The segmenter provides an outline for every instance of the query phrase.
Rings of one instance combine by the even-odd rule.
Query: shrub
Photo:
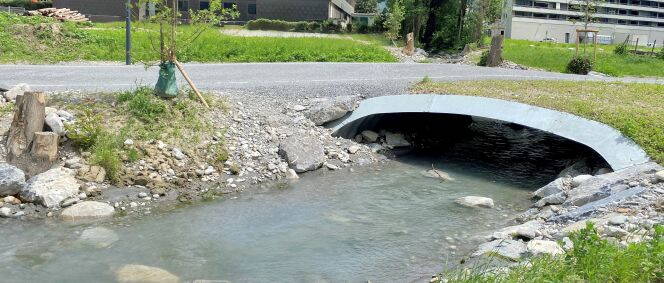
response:
[[[664,46],[660,51],[657,56],[658,58],[664,60]]]
[[[318,22],[309,22],[307,28],[308,31],[312,31],[317,32],[321,30],[321,24]]]
[[[324,20],[321,24],[321,31],[327,33],[332,33],[341,31],[341,26],[334,21],[335,20],[328,19],[326,20]]]
[[[627,46],[626,44],[619,44],[614,50],[614,54],[619,55],[626,55],[628,53]]]
[[[135,117],[144,121],[152,121],[162,114],[166,112],[167,107],[164,101],[154,95],[154,89],[147,87],[141,87],[134,91],[123,92],[118,97],[118,102],[122,103],[126,102],[129,112]]]
[[[85,109],[82,114],[78,115],[77,119],[75,123],[65,125],[67,132],[67,137],[77,146],[85,150],[93,147],[103,134],[103,128],[99,126],[103,124],[103,117],[99,114],[94,114],[90,109]]]
[[[298,22],[295,22],[293,29],[293,31],[304,32],[304,31],[308,31],[308,22],[302,21]]]
[[[37,2],[29,0],[0,0],[0,6],[21,7],[22,7],[28,10],[33,10],[52,7],[52,1],[39,1]]]
[[[100,166],[105,169],[107,178],[112,181],[116,181],[118,177],[118,174],[122,166],[122,161],[120,158],[120,143],[118,137],[110,133],[103,133],[95,143],[91,150],[91,163]]]
[[[593,62],[587,57],[576,56],[570,60],[567,66],[567,71],[570,73],[576,74],[587,75],[593,68]]]
[[[489,51],[487,50],[482,52],[480,59],[478,63],[478,66],[486,66],[488,62]]]
[[[295,27],[295,23],[278,20],[262,19],[250,20],[246,25],[246,28],[250,30],[268,30],[285,31],[289,31]]]

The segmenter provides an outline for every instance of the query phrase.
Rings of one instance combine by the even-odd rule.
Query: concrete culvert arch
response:
[[[427,95],[401,95],[376,97],[362,101],[357,109],[345,117],[330,124],[335,135],[351,138],[363,127],[391,114],[417,113],[448,114],[469,116],[479,119],[489,119],[536,129],[582,144],[591,149],[604,159],[613,170],[618,170],[638,164],[644,163],[650,160],[645,151],[628,138],[615,129],[607,125],[570,114],[520,103],[490,98],[470,96],[426,94]]]

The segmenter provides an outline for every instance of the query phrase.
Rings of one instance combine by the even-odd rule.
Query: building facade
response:
[[[584,28],[580,18],[579,4],[584,2],[573,0],[507,0],[506,5],[507,10],[503,15],[506,36],[509,38],[533,40],[533,41],[554,40],[558,42],[576,43],[576,30]],[[599,2],[599,6],[594,15],[595,21],[588,27],[599,31],[597,39],[599,43],[610,44],[618,44],[624,42],[629,35],[630,43],[634,44],[637,40],[639,45],[653,45],[661,46],[664,42],[664,0],[607,0]]]
[[[291,21],[316,21],[330,19],[348,21],[354,12],[355,0],[223,0],[224,8],[236,7],[240,13],[238,21],[247,21],[260,18],[275,19]],[[55,8],[67,8],[78,11],[94,21],[117,21],[125,18],[125,0],[53,0]],[[205,9],[209,8],[209,0],[177,0],[179,9],[186,15],[186,11]],[[149,16],[154,11],[149,7],[138,7],[133,10],[133,18],[142,19]],[[131,0],[134,4],[137,0]]]

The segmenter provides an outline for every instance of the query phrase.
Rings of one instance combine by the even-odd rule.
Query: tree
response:
[[[377,12],[378,0],[358,0],[355,7],[355,12],[360,13],[375,13]]]
[[[400,33],[401,33],[402,22],[404,19],[404,10],[403,5],[401,0],[393,0],[390,4],[389,10],[386,21],[384,22],[385,32],[385,36],[392,41],[394,45],[396,45],[396,41],[401,37]]]
[[[154,5],[156,14],[149,19],[148,23],[155,23],[159,25],[158,40],[153,33],[148,33],[153,51],[159,54],[160,60],[160,71],[159,80],[155,88],[157,94],[164,97],[173,97],[177,95],[177,86],[175,82],[174,66],[177,66],[194,91],[198,94],[197,90],[182,67],[178,62],[177,58],[181,50],[185,50],[192,44],[208,29],[218,25],[223,21],[233,19],[238,17],[239,13],[235,7],[229,9],[223,8],[221,0],[210,0],[209,8],[195,11],[191,9],[187,11],[188,19],[183,19],[177,0],[139,0],[138,4],[141,6],[148,5]],[[181,28],[182,22],[188,20],[188,27],[185,29]],[[204,104],[205,102],[199,94],[199,97]]]
[[[599,6],[603,1],[601,0],[580,0],[578,4],[572,4],[570,9],[579,11],[579,18],[571,18],[571,21],[575,23],[580,21],[583,25],[583,30],[586,30],[583,35],[582,42],[583,40],[583,47],[584,55],[586,52],[586,46],[588,34],[589,25],[598,21],[598,19],[596,16]],[[577,37],[579,36],[577,33]],[[579,38],[576,39],[579,40]]]

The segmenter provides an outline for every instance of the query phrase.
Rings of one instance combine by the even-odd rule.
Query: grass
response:
[[[505,272],[491,272],[478,267],[465,271],[456,270],[443,275],[447,282],[585,282],[661,282],[664,277],[664,226],[655,226],[655,232],[652,239],[644,242],[629,244],[626,248],[600,238],[595,228],[591,225],[571,235],[574,247],[561,256],[543,256],[532,259],[529,264],[516,266]]]
[[[380,45],[380,40],[369,36],[356,36],[367,40],[363,41],[350,39],[332,38],[292,38],[246,37],[223,35],[217,28],[206,30],[194,44],[181,48],[177,56],[181,62],[211,62],[393,62],[397,60]],[[38,63],[82,60],[91,61],[124,61],[125,32],[123,23],[92,24],[84,25],[69,23],[62,24],[62,33],[35,31],[20,26],[38,26],[43,23],[55,23],[51,19],[43,17],[23,17],[0,12],[0,62],[5,63],[25,62]],[[133,46],[132,54],[134,61],[153,62],[160,58],[154,48],[158,42],[158,27],[153,24],[134,24],[132,42]],[[183,38],[192,33],[197,27],[182,25],[178,35]]]
[[[637,83],[603,82],[540,81],[499,81],[482,81],[443,83],[439,82],[421,82],[412,87],[413,93],[433,93],[481,96],[501,99],[523,103],[566,112],[604,123],[613,127],[632,139],[638,144],[657,162],[664,165],[664,85]]]
[[[503,52],[504,59],[523,65],[556,72],[565,72],[567,64],[575,54],[575,44],[555,43],[537,42],[522,40],[507,39],[504,43]],[[593,70],[613,76],[658,77],[664,77],[664,60],[647,55],[635,55],[631,54],[623,55],[616,55],[613,51],[617,45],[598,45],[597,50],[597,59]],[[592,46],[588,45],[587,50],[588,54],[592,54]],[[660,49],[655,49],[656,53]]]
[[[137,142],[160,140],[184,150],[196,151],[202,137],[212,135],[215,129],[209,117],[216,108],[226,112],[228,107],[223,100],[215,99],[209,93],[204,96],[213,109],[205,109],[189,90],[182,93],[176,98],[171,100],[165,100],[155,96],[152,89],[147,87],[140,87],[134,90],[118,93],[103,94],[81,101],[74,106],[69,105],[76,114],[77,119],[75,123],[67,125],[68,136],[76,146],[82,150],[91,152],[90,162],[105,168],[108,178],[113,181],[118,181],[124,161],[133,162],[144,156],[143,152],[132,147],[125,147],[123,142],[127,139],[131,139]],[[208,155],[211,162],[219,162],[218,156],[229,156],[223,142],[209,145]]]

